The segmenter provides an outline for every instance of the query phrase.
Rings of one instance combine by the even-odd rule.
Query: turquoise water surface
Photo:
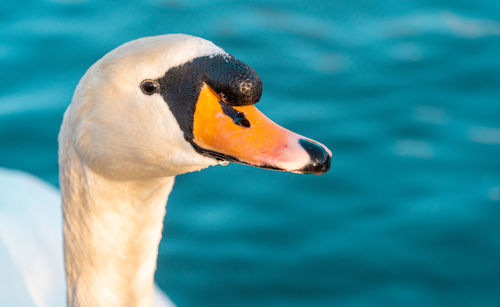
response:
[[[178,306],[500,306],[500,2],[494,0],[332,1],[145,1],[139,6],[130,1],[8,1],[0,7],[0,166],[28,171],[57,186],[57,135],[64,111],[78,81],[88,67],[108,51],[126,41],[144,36],[171,33],[187,33],[207,38],[256,69],[264,82],[264,92],[258,107],[279,124],[327,144],[334,152],[332,170],[322,177],[281,173],[232,164],[178,177],[169,203],[156,280]]]

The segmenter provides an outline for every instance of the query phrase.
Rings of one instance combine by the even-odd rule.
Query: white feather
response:
[[[0,168],[0,224],[0,262],[1,266],[0,283],[0,298],[1,306],[12,307],[18,306],[57,307],[66,305],[66,286],[64,275],[62,240],[62,219],[60,195],[56,189],[39,179],[24,172]],[[173,302],[156,286],[155,297],[156,307],[162,307],[173,306]]]

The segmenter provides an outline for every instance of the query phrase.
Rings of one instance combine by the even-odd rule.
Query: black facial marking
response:
[[[217,56],[208,62],[207,73],[205,81],[219,96],[227,104],[235,106],[252,105],[259,101],[262,93],[262,84],[260,79],[256,72],[251,67],[231,56]]]
[[[157,80],[160,86],[160,93],[172,112],[184,134],[185,139],[192,144],[195,149],[200,153],[212,156],[193,142],[193,119],[197,101],[199,96],[202,85],[205,83],[210,86],[224,103],[230,106],[237,106],[250,105],[256,103],[260,99],[262,92],[262,84],[260,78],[254,70],[244,63],[230,55],[226,55],[208,56],[200,57],[182,65],[174,67],[168,70],[165,75]],[[250,124],[246,118],[240,116],[241,120],[236,120],[232,117],[236,124],[244,126]]]
[[[251,127],[250,123],[243,113],[236,110],[234,108],[227,104],[219,100],[219,103],[225,115],[229,116],[233,121],[236,125],[247,128]]]

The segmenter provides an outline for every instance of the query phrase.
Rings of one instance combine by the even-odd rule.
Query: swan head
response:
[[[188,35],[172,34],[145,38],[129,42],[113,50],[91,66],[77,86],[72,101],[65,114],[59,140],[62,157],[70,146],[85,164],[97,172],[109,176],[125,179],[175,175],[201,169],[224,161],[242,163],[259,167],[292,172],[322,174],[330,168],[331,153],[324,145],[280,127],[261,113],[254,105],[261,98],[262,82],[254,70],[209,41]]]

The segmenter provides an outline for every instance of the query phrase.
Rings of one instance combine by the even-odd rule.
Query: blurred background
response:
[[[265,85],[259,108],[277,122],[294,131],[323,142],[334,151],[332,171],[323,176],[287,174],[232,164],[179,176],[169,200],[156,280],[178,306],[500,306],[500,2],[495,0],[413,1],[384,0],[332,1],[143,1],[140,6],[131,1],[28,1],[8,1],[0,5],[0,166],[28,171],[57,187],[57,135],[64,111],[70,101],[75,86],[88,67],[114,47],[138,37],[170,33],[186,33],[209,39],[258,71]]]

